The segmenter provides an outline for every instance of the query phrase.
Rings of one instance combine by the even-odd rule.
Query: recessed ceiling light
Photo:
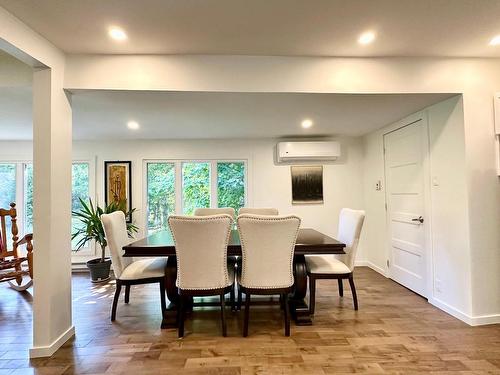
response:
[[[301,124],[301,126],[305,129],[309,128],[313,126],[313,121],[310,119],[304,119]]]
[[[136,130],[140,128],[140,126],[138,122],[134,121],[130,121],[127,123],[127,127],[132,130]]]
[[[123,41],[127,39],[127,35],[124,30],[118,27],[110,27],[108,31],[109,36],[113,39],[117,41]]]
[[[358,43],[364,45],[366,45],[372,43],[375,39],[375,33],[371,31],[368,31],[361,34],[358,39]]]
[[[495,35],[497,36],[493,37],[489,43],[489,45],[493,46],[497,46],[500,45],[500,35]]]

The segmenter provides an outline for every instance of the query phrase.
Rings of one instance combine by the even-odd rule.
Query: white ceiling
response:
[[[489,39],[500,33],[500,0],[202,0],[84,0],[0,0],[1,5],[67,53],[89,53],[106,54],[110,53],[163,54],[226,54],[336,56],[500,56],[500,47],[488,46]],[[111,24],[123,27],[130,36],[126,43],[112,42],[107,35],[107,29]],[[369,28],[378,34],[376,42],[369,46],[359,46],[356,41],[359,34]]]
[[[108,91],[76,91],[72,97],[74,138],[78,140],[147,139],[185,139],[256,138],[337,135],[359,136],[393,122],[436,102],[443,100],[452,94],[419,94],[375,95],[268,93],[160,92]],[[31,113],[31,90],[26,88],[0,88],[0,139],[31,139],[32,128]],[[305,117],[314,120],[314,127],[302,130],[300,123]],[[129,130],[126,123],[131,120],[137,121],[141,128],[135,131]]]

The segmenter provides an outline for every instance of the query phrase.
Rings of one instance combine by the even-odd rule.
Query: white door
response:
[[[426,296],[426,260],[427,256],[426,245],[426,219],[424,214],[425,202],[424,166],[425,158],[428,152],[427,129],[426,123],[421,119],[415,122],[384,135],[386,190],[387,216],[390,253],[389,267],[390,277],[396,281],[419,294]]]

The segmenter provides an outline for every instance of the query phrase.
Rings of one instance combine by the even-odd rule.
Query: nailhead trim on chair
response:
[[[262,221],[266,222],[273,221],[285,221],[291,218],[295,218],[299,220],[299,224],[296,231],[294,238],[290,246],[291,252],[291,262],[290,266],[291,272],[289,275],[292,280],[292,284],[288,285],[280,286],[272,285],[274,286],[255,286],[241,285],[246,288],[261,289],[265,289],[284,288],[292,286],[294,282],[293,269],[293,263],[296,240],[297,238],[301,222],[301,218],[295,215],[290,215],[278,217],[268,216],[264,218],[257,215],[251,214],[244,214],[238,216],[237,221],[238,230],[240,237],[240,242],[242,249],[242,275],[245,271],[246,265],[246,252],[243,251],[243,248],[245,245],[244,237],[240,228],[239,221],[240,218],[248,218],[257,221]]]
[[[228,218],[230,219],[230,225],[229,225],[224,248],[224,258],[227,259],[227,249],[229,242],[231,231],[231,227],[233,220],[230,215],[226,214],[217,214],[219,215],[205,216],[174,216],[175,220],[184,221],[198,221],[196,222],[205,221],[211,221],[223,219]],[[189,290],[215,290],[227,287],[233,283],[229,280],[229,276],[226,266],[225,271],[225,277],[227,284],[211,288],[189,288],[191,289],[184,288],[182,289]],[[180,280],[181,274],[179,268],[179,257],[176,250],[177,262],[177,276]],[[170,227],[171,234],[174,241],[174,246],[177,242],[175,236],[171,228]],[[170,216],[168,220],[170,226]]]

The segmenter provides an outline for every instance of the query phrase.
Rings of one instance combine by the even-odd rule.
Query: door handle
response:
[[[424,221],[423,217],[421,216],[420,216],[417,218],[412,219],[412,221],[416,222],[418,221],[419,223],[423,223]]]

